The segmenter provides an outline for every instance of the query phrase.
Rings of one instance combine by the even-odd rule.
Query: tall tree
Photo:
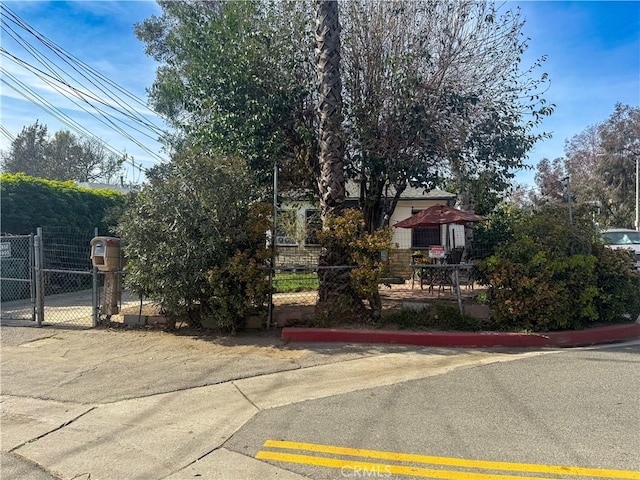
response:
[[[397,196],[410,184],[428,189],[443,184],[450,176],[465,205],[488,210],[523,164],[526,154],[538,137],[531,131],[552,109],[541,96],[548,78],[536,73],[543,59],[528,68],[520,63],[528,42],[521,37],[523,22],[517,11],[500,11],[491,1],[421,2],[372,2],[357,0],[339,3],[344,25],[344,68],[341,73],[344,90],[345,175],[361,185],[361,201],[369,231],[386,222],[395,207],[395,201],[385,202],[385,198]],[[167,116],[189,141],[210,150],[241,155],[266,179],[277,161],[289,186],[308,186],[308,180],[319,176],[316,132],[318,119],[314,109],[316,94],[313,82],[312,2],[275,2],[255,0],[246,2],[182,2],[160,1],[162,16],[149,18],[136,27],[137,36],[146,43],[147,51],[162,64],[150,94],[155,107]],[[485,192],[488,188],[494,195],[471,198],[470,192]]]
[[[544,58],[537,61],[530,67],[521,67],[521,59],[528,43],[521,36],[524,22],[517,11],[500,12],[492,2],[458,1],[453,3],[439,2],[363,1],[346,2],[345,39],[345,95],[347,106],[348,158],[347,167],[349,175],[360,182],[360,198],[370,229],[387,222],[402,191],[410,184],[427,189],[439,185],[448,177],[454,181],[449,185],[459,193],[464,207],[474,207],[482,211],[490,210],[499,200],[497,193],[506,190],[516,170],[523,167],[527,152],[539,137],[531,131],[552,109],[541,96],[547,82],[546,74],[534,75]],[[384,198],[395,195],[394,200],[385,204]]]
[[[589,126],[566,142],[565,148],[567,172],[572,175],[572,189],[576,195],[577,201],[596,203],[600,208],[602,226],[633,227],[635,210],[635,161],[640,152],[640,108],[618,103],[609,117],[601,123]]]
[[[318,110],[319,171],[318,186],[320,195],[323,229],[328,230],[334,219],[342,214],[345,196],[344,162],[344,142],[342,130],[342,86],[340,72],[340,26],[338,12],[338,2],[334,0],[316,0],[316,62],[317,66]],[[349,270],[345,268],[349,253],[345,245],[340,245],[332,235],[327,235],[320,255],[318,314],[329,320],[336,315],[362,315],[365,311],[363,304],[351,285]]]
[[[46,153],[48,141],[48,135],[47,126],[43,125],[36,121],[33,125],[25,126],[12,142],[9,152],[3,153],[2,160],[2,166],[4,171],[8,173],[24,173],[30,176],[46,178]]]
[[[287,186],[312,187],[317,173],[317,150],[315,114],[312,14],[306,2],[267,2],[250,0],[239,2],[189,2],[159,1],[162,16],[153,16],[136,25],[135,33],[146,45],[146,52],[160,63],[155,81],[150,91],[150,102],[176,129],[176,135],[169,140],[178,151],[184,145],[195,145],[206,151],[224,155],[238,155],[247,159],[252,169],[260,174],[263,182],[268,183],[275,162],[280,168],[281,189]]]
[[[343,206],[345,195],[344,166],[343,160],[344,154],[344,141],[342,131],[342,85],[340,71],[340,26],[338,16],[338,2],[334,0],[317,0],[316,15],[316,49],[318,100],[318,113],[319,121],[318,130],[320,175],[318,180],[323,220],[332,215],[340,215]]]
[[[536,173],[534,179],[539,192],[533,197],[536,204],[559,203],[568,200],[566,195],[567,193],[568,180],[565,168],[565,160],[562,158],[556,158],[552,161],[544,157],[536,166]]]
[[[31,176],[62,181],[72,180],[82,182],[101,181],[110,184],[122,171],[122,166],[126,158],[107,153],[104,146],[97,140],[77,137],[70,132],[62,130],[54,133],[52,137],[48,135],[46,126],[39,124],[36,120],[35,124],[25,127],[12,143],[9,152],[3,156],[3,169],[9,173],[24,173]]]

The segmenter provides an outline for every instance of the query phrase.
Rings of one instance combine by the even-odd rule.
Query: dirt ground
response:
[[[410,282],[398,285],[382,286],[380,292],[384,311],[397,310],[403,308],[419,307],[423,304],[431,304],[435,301],[457,303],[455,290],[451,288],[439,289],[430,292],[426,285],[421,289],[419,283],[414,284],[412,289]],[[313,316],[316,299],[316,292],[295,292],[297,293],[274,294],[274,320],[277,326],[281,327],[300,323]],[[486,319],[491,315],[487,306],[478,304],[475,300],[478,295],[486,292],[486,288],[476,285],[472,287],[461,287],[461,292],[465,313],[480,319]],[[156,304],[147,304],[140,306],[132,307],[125,309],[118,315],[112,318],[112,323],[122,323],[125,315],[148,317],[162,316],[164,312]],[[179,321],[175,326],[179,328],[186,326]],[[158,326],[162,327],[162,321]]]

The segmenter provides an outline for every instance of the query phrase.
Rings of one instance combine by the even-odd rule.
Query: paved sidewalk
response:
[[[218,338],[149,331],[96,329],[82,330],[41,329],[4,326],[0,327],[1,343],[2,392],[1,415],[2,478],[112,480],[205,478],[209,479],[302,478],[296,474],[226,449],[225,442],[261,410],[298,402],[422,378],[473,365],[513,360],[525,356],[551,354],[554,350],[481,350],[392,345],[286,343],[274,332]]]

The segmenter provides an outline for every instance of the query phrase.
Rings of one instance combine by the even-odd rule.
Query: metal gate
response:
[[[90,260],[90,241],[98,233],[89,229],[79,231],[65,227],[43,227],[38,229],[38,233],[35,238],[36,296],[36,309],[38,323],[45,325],[70,326],[81,328],[90,328],[96,325],[97,292],[98,279]]]
[[[94,268],[90,258],[92,238],[98,236],[98,229],[77,230],[66,227],[42,227],[37,229],[37,235],[4,235],[0,237],[1,252],[0,265],[0,276],[2,296],[0,314],[1,324],[52,326],[71,328],[89,328],[97,326],[101,318],[100,301],[106,301],[103,294],[105,275]],[[118,309],[138,307],[142,300],[138,296],[125,290],[121,292]],[[117,274],[124,275],[124,271]]]
[[[36,318],[34,266],[34,235],[2,235],[0,239],[0,280],[1,312],[3,320],[35,322]]]

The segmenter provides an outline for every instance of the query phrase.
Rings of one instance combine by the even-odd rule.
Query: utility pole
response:
[[[635,194],[636,192],[635,205],[635,226],[637,231],[640,231],[640,152],[635,153],[636,167],[636,189]]]

